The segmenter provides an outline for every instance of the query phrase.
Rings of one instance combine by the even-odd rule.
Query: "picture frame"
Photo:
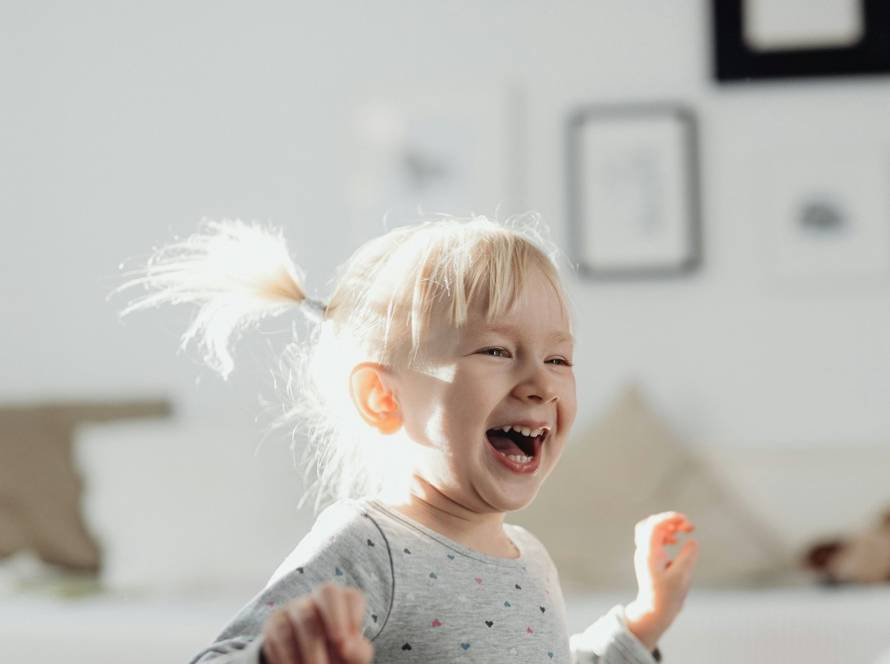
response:
[[[890,210],[890,203],[885,195],[884,173],[885,155],[882,146],[852,145],[839,142],[815,145],[787,143],[772,146],[763,155],[763,168],[751,179],[752,200],[756,200],[751,211],[762,227],[764,243],[763,255],[770,269],[764,272],[771,286],[783,285],[795,288],[812,288],[821,292],[852,287],[859,289],[871,285],[883,288],[890,277],[890,226],[886,223]]]
[[[566,125],[567,204],[570,258],[582,277],[601,280],[666,278],[688,275],[700,267],[702,260],[702,236],[700,219],[696,120],[691,109],[681,104],[666,102],[582,106],[570,112]]]
[[[522,208],[524,162],[522,113],[525,101],[521,89],[505,86],[469,84],[459,88],[399,87],[380,90],[357,102],[352,110],[351,156],[347,198],[350,233],[355,242],[363,242],[375,231],[377,221],[369,225],[369,220],[384,219],[384,228],[413,223],[420,217],[443,212],[466,216],[493,210],[496,217],[499,207]],[[449,103],[460,98],[461,104]]]
[[[794,3],[777,3],[770,0],[711,0],[714,76],[719,83],[735,83],[752,80],[806,77],[839,76],[890,72],[890,4],[883,0],[840,0],[833,4],[822,3],[818,6],[799,0]]]

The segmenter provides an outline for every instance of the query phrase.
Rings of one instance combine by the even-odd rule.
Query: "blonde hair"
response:
[[[308,440],[303,459],[307,479],[314,467],[318,481],[309,483],[300,505],[314,492],[316,513],[324,502],[343,498],[381,495],[389,483],[404,481],[406,469],[397,462],[410,456],[399,454],[395,441],[372,435],[352,402],[347,382],[353,366],[365,361],[395,368],[416,366],[432,323],[459,328],[465,324],[470,308],[479,303],[489,323],[511,310],[531,269],[539,269],[551,283],[567,320],[571,320],[570,309],[558,275],[559,250],[546,238],[549,231],[537,214],[525,214],[499,223],[480,216],[462,219],[443,215],[413,225],[398,227],[362,245],[338,268],[334,291],[327,304],[307,298],[303,273],[291,260],[281,231],[236,221],[204,221],[200,233],[156,251],[144,269],[117,290],[140,285],[154,292],[130,303],[120,315],[163,303],[199,303],[199,312],[183,336],[182,347],[197,338],[206,362],[226,379],[235,366],[229,348],[232,337],[264,317],[280,313],[296,305],[314,305],[314,324],[308,341],[295,337],[279,360],[286,405],[272,427],[289,427],[294,451],[296,433],[304,431]]]

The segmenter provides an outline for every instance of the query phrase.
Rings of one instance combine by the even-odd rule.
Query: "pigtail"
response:
[[[132,301],[120,314],[121,318],[132,312],[164,304],[194,303],[200,307],[197,314],[180,341],[182,350],[196,338],[206,363],[226,379],[235,365],[229,349],[231,337],[239,338],[243,330],[266,317],[280,314],[297,304],[308,304],[303,309],[318,321],[324,315],[324,304],[306,298],[302,273],[290,258],[282,232],[235,220],[202,220],[200,231],[184,240],[156,249],[144,269],[129,272],[128,276],[139,275],[117,288],[115,293],[141,284],[149,293]]]

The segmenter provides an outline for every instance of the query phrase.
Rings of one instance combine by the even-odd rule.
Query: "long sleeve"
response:
[[[659,650],[652,653],[629,631],[624,620],[624,606],[616,605],[581,633],[571,635],[569,640],[572,657],[572,664],[650,664],[661,660]]]
[[[351,502],[341,502],[330,506],[320,514],[311,531],[305,536],[272,576],[265,588],[246,604],[222,631],[212,644],[195,655],[190,664],[261,664],[262,629],[268,616],[279,607],[294,599],[308,594],[325,581],[358,588],[363,592],[366,600],[366,611],[363,627],[363,636],[373,641],[382,628],[391,608],[393,583],[390,553],[385,541],[374,522]]]
[[[616,605],[579,634],[569,635],[569,649],[571,657],[571,664],[655,664],[661,661],[661,655],[657,648],[652,654],[627,627],[624,617],[624,605]],[[539,545],[547,563],[550,592],[555,598],[565,620],[566,608],[557,568],[545,547]]]

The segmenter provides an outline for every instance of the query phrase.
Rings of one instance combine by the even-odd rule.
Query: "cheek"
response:
[[[401,403],[403,407],[404,425],[411,438],[416,441],[432,444],[441,439],[447,432],[449,424],[445,415],[448,411],[443,405],[448,398],[441,388],[441,383],[426,376],[420,376],[411,382],[405,384]]]
[[[574,376],[566,389],[561,412],[562,423],[565,430],[568,430],[574,422],[577,411],[577,401]]]
[[[462,440],[466,438],[472,430],[479,429],[479,423],[482,393],[473,391],[468,385],[466,389],[453,389],[444,394],[436,409],[441,425],[441,432],[444,437],[457,442],[455,444],[460,445]]]

